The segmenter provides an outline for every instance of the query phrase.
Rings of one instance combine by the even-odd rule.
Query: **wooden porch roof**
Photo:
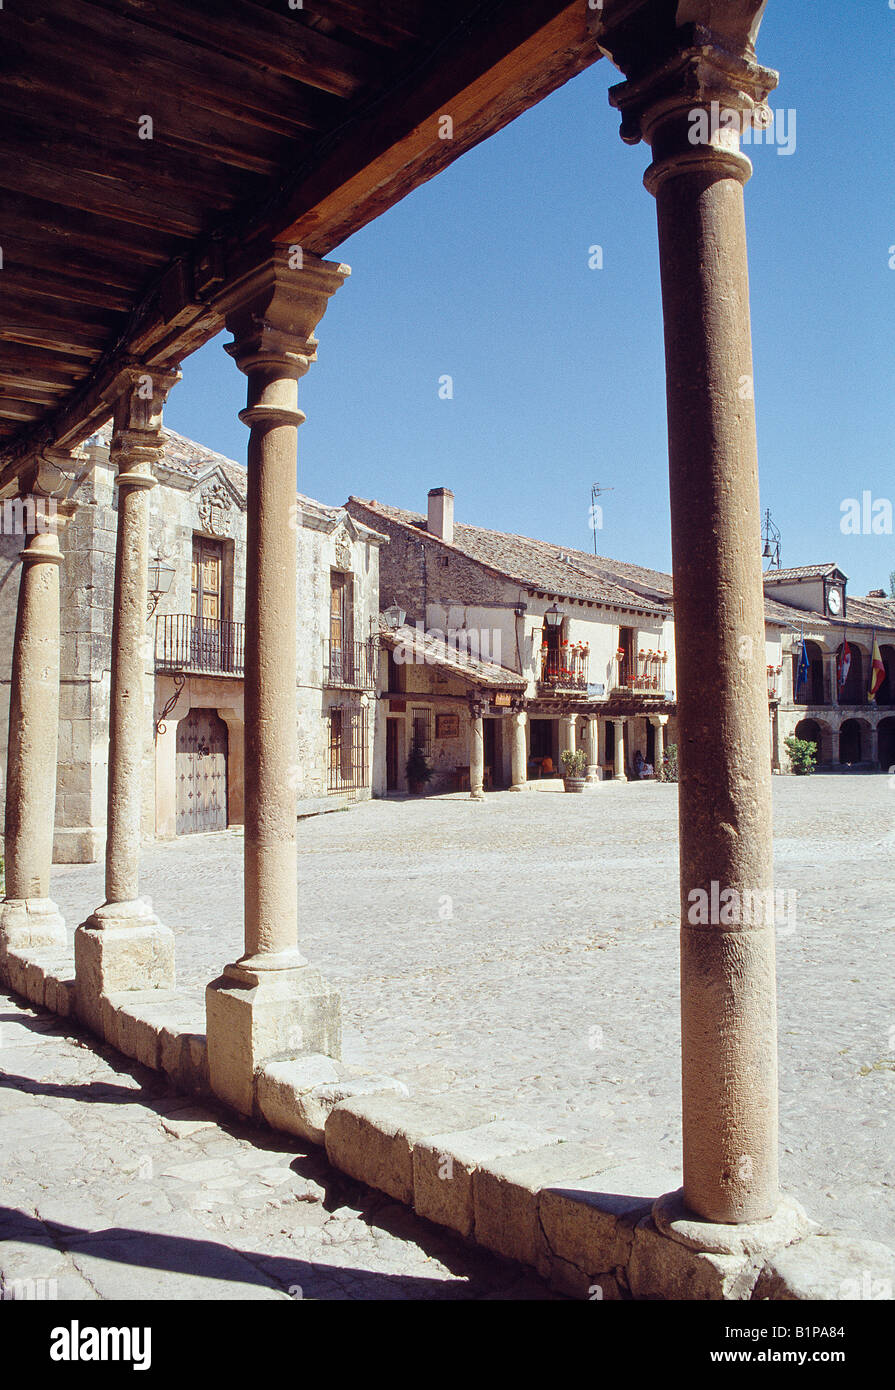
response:
[[[4,9],[0,63],[2,307],[0,314],[0,490],[43,448],[73,447],[109,416],[109,387],[129,360],[157,366],[178,363],[224,326],[214,300],[248,246],[276,240],[322,256],[462,154],[601,56],[588,27],[586,0],[451,0],[310,0],[292,10],[281,0],[29,0],[15,0]],[[445,113],[453,119],[453,139],[439,139],[438,119]]]

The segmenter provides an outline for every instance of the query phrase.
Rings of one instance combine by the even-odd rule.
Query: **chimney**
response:
[[[449,544],[453,544],[454,516],[454,493],[449,489],[442,487],[431,489],[428,494],[428,511],[427,528],[428,532]]]

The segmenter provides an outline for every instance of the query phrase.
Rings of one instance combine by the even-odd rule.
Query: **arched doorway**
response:
[[[880,721],[878,729],[879,764],[885,771],[895,766],[895,717],[887,717]]]
[[[819,724],[813,719],[800,720],[795,729],[794,734],[796,739],[812,742],[816,745],[816,750],[818,761],[821,756],[821,732]]]
[[[799,683],[798,674],[801,656],[800,648],[793,656],[793,690],[795,703],[801,705],[823,705],[829,703],[825,691],[823,654],[820,645],[811,641],[806,641],[805,645],[809,665],[807,677]]]
[[[176,779],[177,807],[176,831],[178,835],[222,830],[227,828],[227,779],[228,733],[226,724],[213,709],[193,708],[177,725]]]
[[[864,675],[865,664],[863,652],[854,643],[849,642],[850,663],[847,678],[839,696],[839,705],[860,705],[864,703],[865,684]],[[837,650],[837,680],[842,656],[842,644]]]
[[[886,644],[880,646],[880,653],[886,672],[885,678],[877,693],[876,700],[877,706],[890,706],[895,705],[895,649],[890,645]]]
[[[839,736],[839,760],[841,765],[853,765],[862,762],[862,750],[861,725],[857,719],[848,719],[841,725]]]

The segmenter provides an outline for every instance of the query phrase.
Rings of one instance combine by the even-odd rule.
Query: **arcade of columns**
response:
[[[770,781],[754,408],[737,387],[752,373],[743,190],[752,168],[731,128],[717,131],[703,147],[690,143],[688,113],[713,101],[747,114],[762,106],[777,76],[756,64],[748,39],[733,53],[706,33],[655,72],[614,87],[610,98],[623,114],[622,137],[651,144],[653,160],[644,180],[657,203],[665,335],[680,739],[680,871],[684,1199],[703,1223],[754,1223],[778,1209],[776,1030],[773,926],[690,926],[685,912],[690,890],[711,885],[765,893],[771,888]],[[296,487],[297,383],[316,355],[313,332],[348,268],[306,255],[302,270],[287,269],[285,249],[274,248],[266,260],[226,288],[222,303],[233,356],[248,380],[248,580],[246,607],[245,951],[207,990],[207,1030],[212,1087],[243,1113],[250,1110],[253,1072],[265,1058],[311,1051],[338,1054],[339,1000],[299,952],[294,809],[286,770],[295,759],[295,547],[289,517]],[[162,405],[178,371],[135,363],[118,381],[112,454],[120,486],[112,648],[106,900],[74,933],[78,1008],[94,1024],[104,994],[173,984],[173,938],[138,897],[148,499],[160,446]],[[0,913],[0,948],[59,944],[64,927],[49,896],[58,713],[60,552],[56,536],[36,536],[24,550],[12,679],[6,819],[7,898]],[[482,795],[482,713],[472,711],[471,794]],[[513,783],[524,778],[524,713],[514,711]],[[718,657],[712,702],[705,701],[701,654],[709,648]],[[624,734],[616,730],[616,759],[624,772]]]

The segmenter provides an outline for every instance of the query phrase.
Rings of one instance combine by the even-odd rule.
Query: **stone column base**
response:
[[[339,1059],[341,1047],[341,1014],[339,993],[324,981],[320,973],[305,965],[297,968],[253,970],[234,964],[206,987],[206,1027],[210,1083],[215,1094],[243,1114],[253,1114],[255,1075],[263,1064],[276,1059],[290,1059],[305,1053],[316,1053]]]
[[[652,1208],[652,1218],[657,1230],[671,1240],[700,1252],[721,1255],[766,1255],[818,1231],[820,1227],[808,1217],[803,1207],[793,1199],[783,1196],[774,1214],[767,1219],[751,1223],[729,1224],[707,1222],[694,1215],[684,1204],[683,1189],[678,1189],[657,1199]]]
[[[511,792],[521,792],[525,790],[525,784],[513,784],[507,789]]]
[[[21,951],[66,945],[65,923],[55,903],[45,898],[17,899],[7,898],[0,903],[0,954],[10,951]]]
[[[684,1300],[750,1300],[767,1263],[819,1231],[798,1203],[783,1197],[774,1215],[765,1221],[737,1225],[708,1223],[695,1218],[684,1206],[681,1189],[660,1197],[652,1206],[652,1213],[637,1224],[627,1275],[630,1289],[636,1299]]]
[[[595,765],[588,765],[586,771],[586,780],[590,783],[601,781],[601,771],[598,765],[594,764]]]
[[[478,801],[484,801],[485,796],[483,791],[471,791],[468,799]]]
[[[77,1014],[93,1031],[102,1036],[102,1001],[105,996],[125,991],[163,990],[175,988],[174,937],[170,929],[161,924],[145,901],[136,900],[129,902],[104,904],[77,928],[74,938]]]

